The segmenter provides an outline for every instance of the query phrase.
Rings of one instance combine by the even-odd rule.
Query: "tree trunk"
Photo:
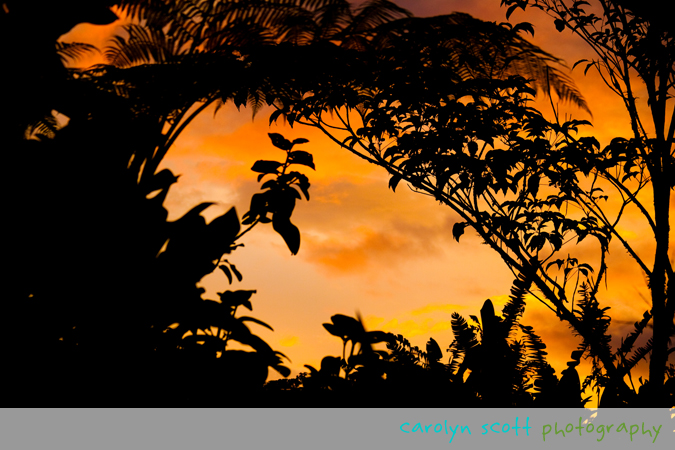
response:
[[[665,380],[665,370],[667,361],[668,339],[673,320],[672,314],[669,314],[666,308],[666,291],[669,239],[669,228],[670,187],[664,170],[656,170],[652,173],[656,176],[653,182],[656,234],[656,248],[654,264],[649,286],[651,291],[652,300],[653,330],[653,346],[650,361],[649,374],[650,394],[654,402],[658,402],[663,396],[663,388]],[[656,155],[664,153],[656,151]]]

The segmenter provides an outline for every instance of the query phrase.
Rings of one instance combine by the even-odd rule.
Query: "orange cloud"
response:
[[[458,310],[466,308],[466,305],[450,304],[430,304],[420,308],[413,310],[410,314],[415,316],[419,315],[439,312],[452,313]]]
[[[297,336],[288,336],[283,338],[279,340],[281,346],[288,347],[292,347],[298,345],[300,340]]]

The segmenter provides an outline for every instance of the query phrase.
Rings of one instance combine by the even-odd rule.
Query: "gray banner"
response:
[[[79,410],[75,409],[5,409],[1,411],[0,447],[14,450],[25,449],[183,449],[201,448],[218,449],[264,449],[268,448],[301,450],[332,449],[433,449],[496,446],[503,448],[536,449],[560,449],[601,447],[675,449],[675,409],[605,409],[597,411],[578,409],[110,409]]]

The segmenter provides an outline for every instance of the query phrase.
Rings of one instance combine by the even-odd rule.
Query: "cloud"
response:
[[[378,327],[383,321],[384,323],[384,318],[375,316],[365,316],[367,317],[363,318],[363,323],[366,330],[373,330],[378,329]]]
[[[381,265],[393,265],[416,264],[424,260],[431,262],[442,254],[442,250],[450,241],[454,214],[448,208],[433,208],[433,203],[424,197],[410,192],[392,194],[383,182],[374,182],[359,184],[342,180],[328,185],[320,185],[316,188],[318,200],[313,197],[308,204],[302,206],[297,212],[298,224],[301,228],[306,245],[302,257],[324,270],[334,274],[372,273]]]
[[[414,310],[410,312],[410,314],[416,316],[424,314],[429,314],[439,312],[444,312],[450,314],[458,310],[466,308],[466,305],[452,304],[430,304],[423,307]]]
[[[287,336],[285,337],[280,339],[279,342],[281,346],[288,347],[292,347],[298,345],[300,340],[297,336]]]
[[[373,266],[385,259],[391,262],[412,256],[416,253],[431,251],[428,246],[398,233],[378,231],[366,226],[361,226],[351,232],[351,239],[343,236],[328,238],[324,240],[319,240],[309,235],[307,239],[311,245],[311,250],[306,257],[311,261],[321,265],[335,272],[354,272],[361,271],[368,266]]]

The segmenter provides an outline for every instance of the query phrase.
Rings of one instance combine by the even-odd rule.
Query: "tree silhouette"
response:
[[[674,332],[672,307],[666,308],[666,281],[671,270],[667,256],[670,179],[672,127],[665,136],[665,101],[672,92],[672,40],[664,38],[662,47],[645,47],[664,33],[650,30],[648,22],[625,13],[618,5],[606,11],[604,31],[587,36],[605,51],[619,56],[591,63],[611,70],[610,87],[622,80],[628,88],[615,87],[635,113],[628,67],[633,67],[647,84],[657,132],[656,138],[649,138],[634,115],[635,138],[616,138],[603,150],[595,138],[573,136],[588,121],[548,119],[527,104],[535,92],[527,81],[518,77],[517,59],[485,57],[503,41],[486,39],[484,44],[470,50],[483,58],[469,58],[447,42],[447,30],[434,27],[441,19],[435,17],[406,28],[404,33],[388,34],[390,47],[355,55],[349,70],[337,76],[312,76],[308,85],[299,85],[292,95],[284,95],[272,120],[282,114],[289,122],[317,126],[344,148],[391,173],[390,187],[394,190],[403,179],[414,190],[445,204],[463,218],[451,230],[458,241],[469,225],[503,258],[514,274],[532,281],[539,300],[583,338],[582,350],[602,366],[603,376],[594,371],[594,379],[608,390],[604,405],[618,405],[610,399],[618,396],[620,405],[636,394],[623,380],[636,360],[624,358],[630,346],[613,353],[606,335],[608,318],[582,307],[584,298],[595,298],[607,270],[606,259],[611,238],[618,240],[649,278],[654,307],[644,316],[659,317],[653,340],[633,355],[641,358],[651,349],[652,405],[662,404],[666,358],[672,351],[666,344]],[[653,270],[649,269],[617,227],[627,205],[636,204],[655,232],[657,251]],[[566,255],[571,246],[587,238],[596,240],[599,263],[593,266]],[[566,19],[577,30],[596,22],[578,8]],[[622,204],[617,213],[601,205],[608,197],[602,189],[614,188]],[[647,187],[654,189],[654,213],[649,211],[638,194]],[[527,28],[490,26],[493,38]],[[634,43],[616,28],[639,29]],[[580,294],[576,290],[581,282],[588,289]],[[327,111],[338,118],[334,121],[324,118]],[[658,339],[661,352],[652,353]],[[641,333],[645,326],[639,323],[635,333]]]
[[[8,322],[3,362],[7,368],[5,381],[14,394],[3,396],[3,404],[20,406],[241,405],[253,403],[272,367],[286,377],[290,370],[283,366],[282,356],[249,329],[248,323],[271,327],[255,318],[236,314],[242,307],[252,310],[250,299],[255,291],[224,291],[218,300],[203,300],[203,290],[196,285],[203,276],[220,268],[230,280],[243,278],[234,264],[222,258],[238,247],[237,240],[259,223],[271,222],[293,253],[298,251],[301,236],[290,220],[299,192],[309,199],[308,177],[292,169],[298,165],[314,167],[311,154],[293,147],[308,141],[300,138],[291,142],[277,134],[269,135],[273,145],[285,152],[285,161],[256,161],[252,171],[268,177],[258,200],[244,218],[244,231],[234,208],[207,224],[201,213],[212,203],[198,204],[177,221],[168,221],[163,202],[178,177],[167,169],[157,170],[167,144],[155,134],[168,107],[158,97],[126,96],[107,92],[64,68],[61,62],[91,48],[83,44],[58,44],[53,40],[81,20],[104,23],[90,13],[110,12],[106,3],[86,6],[76,2],[63,6],[67,14],[56,14],[50,27],[35,34],[46,54],[50,42],[52,69],[43,74],[46,87],[57,90],[28,94],[18,113],[4,124],[2,136],[11,167],[22,168],[6,178],[14,194],[8,202],[11,241],[5,253],[12,265],[4,269],[9,282],[3,298],[4,315]],[[2,11],[2,23],[40,23],[42,13],[11,4]],[[38,80],[22,76],[37,66],[16,64],[12,69],[8,90],[29,91]],[[68,115],[69,121],[64,127],[55,121],[52,110]],[[234,341],[253,351],[232,349]]]
[[[655,252],[654,261],[650,264],[603,214],[603,210],[593,202],[583,202],[582,206],[587,213],[609,228],[649,280],[652,308],[644,315],[652,318],[654,332],[646,348],[651,351],[649,387],[656,398],[665,394],[664,385],[668,357],[675,349],[667,347],[674,332],[675,302],[671,300],[672,268],[669,258],[669,214],[672,179],[675,118],[672,114],[668,125],[668,100],[672,98],[675,87],[675,40],[672,31],[656,8],[631,0],[595,1],[600,16],[584,9],[592,4],[587,2],[506,0],[501,3],[509,7],[508,15],[518,8],[535,7],[551,16],[558,31],[569,29],[584,40],[598,57],[590,61],[579,61],[574,65],[586,63],[585,73],[593,66],[601,76],[607,87],[622,99],[630,118],[632,137],[616,137],[605,150],[617,155],[614,160],[623,169],[619,172],[611,170],[617,165],[596,164],[594,168],[598,177],[608,182],[629,203],[635,204],[654,234]],[[641,86],[646,87],[648,112],[644,114],[638,107],[636,92]],[[653,205],[643,204],[636,194],[643,188],[651,190]],[[648,120],[655,132],[648,132]],[[645,328],[641,325],[638,332]]]

